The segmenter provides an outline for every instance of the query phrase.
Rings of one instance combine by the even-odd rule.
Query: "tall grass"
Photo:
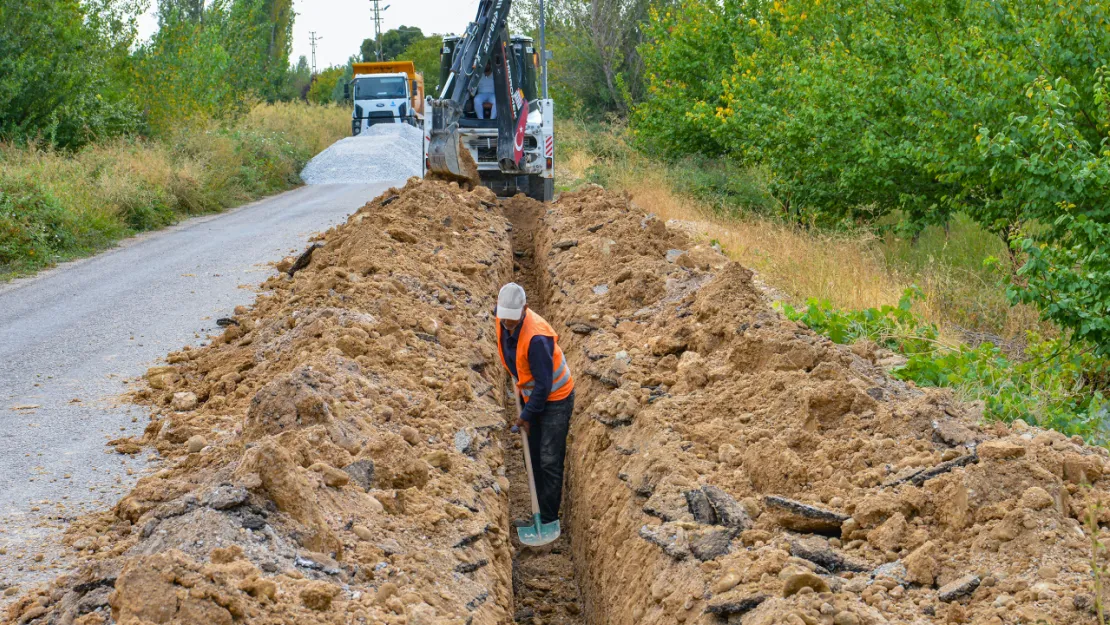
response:
[[[310,158],[349,132],[349,111],[340,107],[287,103],[258,106],[231,125],[183,129],[163,140],[123,139],[88,146],[76,152],[57,151],[41,147],[0,144],[0,278],[13,276],[102,249],[131,234],[166,226],[187,216],[216,211],[299,185],[299,172]]]
[[[1026,306],[1011,307],[1005,297],[1008,263],[994,260],[1007,257],[1004,242],[960,216],[945,228],[930,228],[914,241],[865,227],[809,228],[781,218],[781,206],[768,190],[766,172],[724,162],[701,159],[667,163],[656,160],[633,148],[627,131],[619,125],[562,120],[558,129],[557,182],[561,189],[571,189],[589,181],[629,193],[636,205],[665,219],[680,220],[708,241],[716,240],[731,258],[757,271],[765,283],[798,305],[811,297],[827,301],[836,308],[855,310],[897,305],[907,286],[918,285],[925,297],[915,304],[915,313],[941,328],[946,342],[989,340],[1018,347],[1029,329],[1051,334],[1051,329],[1039,323],[1036,311]]]

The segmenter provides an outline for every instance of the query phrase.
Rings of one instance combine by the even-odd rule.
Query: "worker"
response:
[[[513,424],[524,431],[528,439],[542,524],[558,521],[562,494],[565,454],[570,419],[574,406],[574,381],[567,361],[558,343],[558,336],[547,321],[528,307],[525,290],[515,283],[508,283],[499,291],[496,310],[498,350],[503,365],[516,383],[516,390],[524,408]]]
[[[474,98],[475,115],[480,119],[486,119],[484,116],[484,104],[488,102],[491,106],[490,117],[487,119],[496,119],[497,113],[497,109],[495,87],[491,66],[487,63],[483,77],[479,80],[478,91]]]

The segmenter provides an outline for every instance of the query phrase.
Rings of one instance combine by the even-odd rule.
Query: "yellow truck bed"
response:
[[[386,61],[384,62],[362,62],[353,64],[353,74],[356,76],[370,74],[397,73],[404,73],[408,75],[410,79],[416,78],[417,74],[413,61]]]

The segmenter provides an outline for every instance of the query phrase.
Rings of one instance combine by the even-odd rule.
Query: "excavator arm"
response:
[[[475,95],[487,64],[492,67],[498,113],[497,119],[498,135],[497,154],[499,167],[504,172],[517,172],[521,160],[528,105],[513,80],[509,64],[507,22],[513,0],[481,0],[475,21],[471,22],[461,40],[449,74],[438,99],[431,101],[428,164],[431,172],[445,178],[477,182],[477,168],[466,147],[460,144],[459,122],[463,115],[465,104]]]

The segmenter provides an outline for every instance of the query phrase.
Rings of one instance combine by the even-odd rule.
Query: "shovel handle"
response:
[[[529,489],[533,518],[537,518],[540,513],[537,493],[536,489],[527,430],[520,428],[520,432],[522,441],[526,468],[529,484]],[[513,393],[516,404],[518,416],[522,413],[522,407],[517,385],[516,379],[513,377]]]

